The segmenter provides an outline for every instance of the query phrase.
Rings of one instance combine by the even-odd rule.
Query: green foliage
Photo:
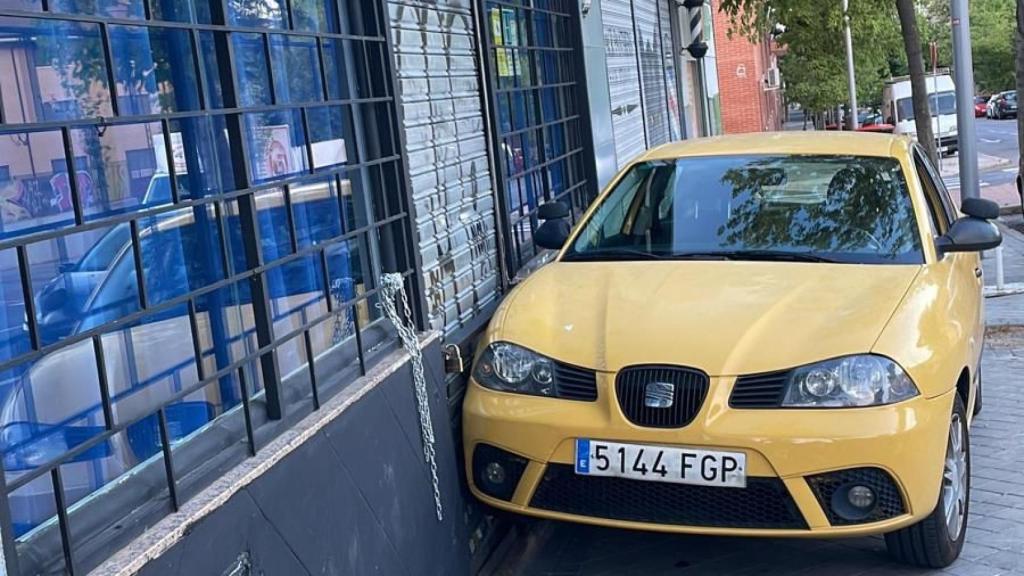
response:
[[[1013,2],[1005,0],[970,0],[969,5],[971,25],[972,54],[976,87],[980,93],[989,93],[1012,89],[1014,85],[1014,27],[1015,19]],[[932,41],[938,42],[939,51],[938,66],[942,68],[953,67],[949,0],[920,0],[918,10],[927,68],[931,66],[927,44]],[[896,69],[896,73],[906,73],[905,57]]]
[[[846,66],[842,8],[840,0],[721,0],[718,4],[731,18],[736,31],[755,38],[779,22],[787,29],[776,39],[786,47],[786,53],[780,60],[780,67],[786,86],[787,101],[798,103],[806,109],[817,111],[831,108],[847,101]],[[858,101],[866,105],[876,105],[880,100],[883,81],[891,75],[891,61],[900,59],[902,50],[899,27],[893,3],[888,0],[853,0],[850,4],[851,33],[853,38]]]

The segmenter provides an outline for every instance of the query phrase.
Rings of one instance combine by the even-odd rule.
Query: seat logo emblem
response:
[[[675,386],[673,383],[661,382],[651,382],[646,384],[645,388],[644,403],[646,407],[653,408],[669,408],[673,406]]]

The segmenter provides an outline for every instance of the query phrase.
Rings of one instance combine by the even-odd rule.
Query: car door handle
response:
[[[981,278],[983,275],[983,269],[979,266],[980,267],[975,267],[974,272],[976,278]]]

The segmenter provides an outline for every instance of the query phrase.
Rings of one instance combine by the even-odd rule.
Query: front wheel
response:
[[[953,563],[959,556],[965,540],[970,498],[970,459],[969,436],[964,404],[956,394],[949,428],[946,454],[943,468],[942,481],[938,503],[930,515],[916,524],[885,535],[886,544],[891,555],[901,562],[927,568],[944,568]]]

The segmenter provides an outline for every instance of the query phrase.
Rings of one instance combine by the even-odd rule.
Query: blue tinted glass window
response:
[[[270,78],[264,45],[264,37],[259,34],[248,34],[236,33],[231,36],[234,48],[237,84],[239,88],[238,98],[241,105],[249,106],[271,104],[271,95]]]
[[[329,168],[358,161],[350,111],[349,106],[331,106],[327,107],[311,108],[307,110],[308,123],[310,130],[310,139],[312,148],[313,168],[318,169]]]
[[[227,4],[228,18],[231,25],[244,27],[261,28],[284,28],[286,23],[286,15],[284,11],[284,2],[277,0],[228,0]]]
[[[173,155],[174,171],[181,198],[198,198],[236,190],[231,154],[231,145],[227,137],[225,118],[221,116],[205,116],[169,121],[171,150]]]
[[[205,287],[224,278],[223,264],[220,259],[220,228],[212,206],[207,206],[173,211],[141,220],[139,234],[143,271],[149,303],[155,305]]]
[[[226,63],[219,61],[216,55],[218,40],[227,43],[223,33],[217,33],[209,31],[198,31],[200,64],[203,69],[204,79],[203,91],[207,108],[224,108],[223,91],[221,81],[221,75],[226,69]]]
[[[87,219],[98,219],[134,209],[140,206],[151,206],[167,203],[170,199],[157,194],[149,194],[153,181],[159,178],[158,168],[162,162],[166,166],[166,150],[163,131],[159,122],[137,124],[117,125],[102,128],[90,127],[70,130],[75,155],[84,159],[85,166],[78,160],[76,175],[78,198]]]
[[[250,156],[249,167],[251,181],[257,184],[308,171],[305,133],[301,119],[301,113],[297,110],[282,110],[272,112],[250,113],[244,114],[246,137]]]
[[[289,187],[289,193],[292,207],[293,219],[297,236],[296,240],[299,248],[313,246],[343,234],[343,222],[341,216],[336,183],[333,178]]]
[[[20,277],[15,249],[0,251],[0,297],[2,301],[0,308],[0,361],[6,361],[29,350],[29,337],[24,325],[24,299],[20,282]],[[3,380],[0,373],[0,395],[3,395],[3,389],[8,383]]]
[[[3,89],[1,96],[7,123],[53,121],[112,115],[106,65],[103,57],[100,27],[95,24],[28,18],[0,17],[0,42],[19,45],[27,54],[26,65],[13,69],[14,78],[3,78],[5,87],[14,82],[26,88],[22,90]]]
[[[361,69],[362,45],[351,41],[336,39],[325,39],[322,41],[324,64],[326,76],[328,99],[337,100],[361,97],[358,84],[353,84],[348,77],[348,70],[355,71]]]
[[[73,213],[62,139],[59,131],[9,133],[3,136],[6,141],[3,147],[6,162],[10,167],[10,179],[0,183],[0,194],[6,201],[0,215],[0,237],[10,237],[73,224]]]
[[[109,323],[139,311],[140,307],[134,255],[129,250],[120,254],[110,269],[101,279],[84,304],[81,314],[81,322],[75,327],[76,332],[86,331]]]
[[[334,0],[292,0],[291,5],[293,17],[293,27],[297,30],[334,33],[338,31],[337,6]],[[342,0],[344,4],[348,0]]]
[[[273,316],[274,333],[279,337],[285,335],[306,323],[305,318],[314,318],[326,312],[326,296],[323,287],[323,276],[319,259],[312,256],[305,256],[267,270],[266,279],[270,295],[270,303]]]
[[[278,103],[297,102],[308,102],[322,100],[323,95],[317,46],[315,38],[274,34],[270,36],[270,44],[274,73],[276,95]]]
[[[152,16],[155,20],[164,20],[191,23],[209,24],[212,22],[210,10],[210,0],[149,0]]]
[[[267,191],[257,193],[254,198],[257,209],[261,251],[264,262],[270,262],[292,253],[292,246],[288,215],[285,205],[284,190],[275,188]]]
[[[189,32],[183,29],[131,26],[110,26],[109,30],[113,63],[117,85],[118,109],[121,115],[165,113],[199,109],[195,71],[193,67],[193,50]]]
[[[117,18],[129,18],[142,19],[145,15],[143,3],[139,0],[51,0],[49,4],[51,11],[74,14],[86,14],[112,17]]]

